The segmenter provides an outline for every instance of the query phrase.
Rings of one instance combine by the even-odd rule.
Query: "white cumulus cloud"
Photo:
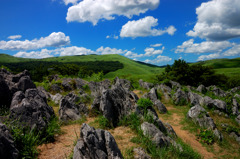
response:
[[[201,61],[213,59],[219,58],[222,56],[218,53],[214,53],[216,54],[203,55],[199,56],[197,60],[197,61]]]
[[[144,54],[138,54],[131,51],[128,51],[124,56],[128,57],[129,58],[134,58],[134,60],[138,60],[136,59],[144,56]]]
[[[152,47],[159,47],[163,45],[160,43],[155,44],[149,45]]]
[[[149,10],[153,10],[157,8],[160,2],[160,0],[83,0],[76,5],[72,6],[68,9],[66,20],[69,22],[77,21],[78,22],[90,22],[94,25],[98,25],[96,24],[101,20],[114,20],[116,15],[121,16],[125,16],[131,19],[133,15],[138,15],[142,13],[144,13]]]
[[[105,48],[102,46],[96,50],[97,55],[98,54],[103,54],[101,55],[108,54],[123,54],[127,52],[128,50],[117,49],[115,48],[105,47]]]
[[[34,50],[46,47],[57,47],[67,45],[70,43],[70,38],[63,33],[61,32],[54,32],[49,35],[50,36],[45,37],[41,37],[40,39],[26,40],[22,41],[18,40],[2,41],[0,41],[0,49],[5,50]]]
[[[197,18],[197,22],[192,30],[187,33],[188,36],[204,38],[210,40],[225,40],[237,37],[240,37],[240,1],[238,0],[211,0],[211,1],[200,4],[202,5],[196,9]]]
[[[228,50],[223,53],[224,56],[239,56],[240,54],[240,44],[233,46],[232,48]]]
[[[163,56],[159,55],[158,57],[152,60],[147,59],[143,62],[155,64],[159,64],[164,62],[168,62],[172,60],[173,59],[167,56]]]
[[[194,39],[190,39],[190,40],[183,42],[182,45],[177,46],[177,50],[176,48],[175,53],[197,53],[195,54],[203,53],[207,53],[220,52],[229,47],[233,46],[235,44],[233,44],[228,41],[222,41],[216,42],[210,41],[206,41],[199,43],[194,43]]]
[[[129,21],[124,25],[122,27],[120,35],[122,37],[130,37],[134,38],[139,37],[156,36],[159,36],[164,34],[167,33],[170,35],[172,35],[175,33],[176,29],[174,26],[168,26],[170,27],[163,29],[165,30],[157,29],[154,27],[158,26],[158,19],[155,18],[151,16],[148,16],[146,17],[136,21],[135,20],[131,21]]]
[[[161,50],[156,50],[153,48],[147,48],[144,50],[145,52],[144,56],[152,56],[162,54],[165,48],[164,45]]]
[[[76,3],[80,0],[64,0],[62,1],[66,4],[64,5],[73,4],[78,4]]]
[[[57,55],[62,56],[82,55],[85,55],[94,54],[95,52],[89,49],[87,49],[83,47],[72,46],[70,47],[64,47],[51,50],[46,49],[42,49],[39,51],[30,51],[32,52],[21,51],[19,52],[14,55],[15,57],[32,58],[39,58],[37,59],[43,58],[52,57]]]
[[[13,36],[9,36],[8,39],[15,40],[15,39],[19,39],[23,36],[19,35],[11,35]]]

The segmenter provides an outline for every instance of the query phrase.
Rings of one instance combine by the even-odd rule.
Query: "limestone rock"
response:
[[[113,137],[109,132],[104,130],[98,129],[97,130],[84,123],[82,126],[81,131],[80,138],[77,143],[74,149],[73,159],[122,159],[123,157]]]

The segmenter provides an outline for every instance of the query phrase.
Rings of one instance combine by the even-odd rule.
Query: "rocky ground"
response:
[[[98,82],[89,82],[78,78],[74,79],[70,78],[60,78],[56,75],[49,78],[46,84],[37,87],[31,80],[27,71],[14,75],[3,69],[0,72],[0,104],[1,108],[0,127],[0,155],[4,158],[16,158],[23,157],[22,150],[20,150],[12,123],[17,122],[24,130],[26,134],[36,131],[40,132],[49,133],[49,128],[54,117],[61,126],[61,132],[53,134],[54,140],[47,139],[40,143],[36,143],[38,152],[37,158],[76,158],[156,158],[157,154],[153,152],[162,152],[166,157],[175,158],[192,158],[191,155],[195,158],[203,157],[204,158],[240,158],[240,115],[239,110],[240,94],[240,86],[226,91],[224,91],[215,86],[206,87],[202,85],[196,88],[189,86],[181,86],[178,82],[171,81],[165,84],[152,84],[140,80],[138,89],[133,88],[129,80],[116,78],[114,81],[106,80]],[[138,119],[138,125],[133,124],[133,119]],[[141,99],[148,99],[152,105],[147,105],[145,100]],[[37,139],[42,141],[41,138],[45,135],[40,135]]]

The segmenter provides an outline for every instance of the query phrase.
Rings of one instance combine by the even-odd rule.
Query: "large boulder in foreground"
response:
[[[59,112],[59,116],[60,120],[64,121],[73,120],[77,120],[81,118],[84,113],[86,115],[88,113],[88,109],[86,105],[82,103],[79,103],[80,99],[80,97],[79,97],[73,93],[70,93],[67,95],[61,100],[60,105]]]
[[[18,157],[19,152],[14,145],[14,142],[12,137],[9,131],[5,125],[1,123],[0,124],[0,158],[5,159],[17,159]]]
[[[81,129],[80,138],[77,143],[74,149],[73,159],[122,159],[123,157],[114,138],[113,137],[108,131],[94,128],[89,126],[89,125],[84,123]]]
[[[36,128],[37,130],[41,130],[47,127],[48,124],[51,118],[51,117],[55,116],[52,107],[48,106],[47,101],[45,96],[42,92],[37,89],[29,89],[24,93],[21,91],[19,91],[14,94],[13,99],[11,105],[9,118],[12,120],[17,120],[24,126],[29,127],[32,129]]]
[[[21,91],[25,92],[27,89],[32,88],[36,88],[36,87],[32,81],[31,81],[29,72],[27,71],[26,70],[16,75],[13,74],[4,69],[0,69],[0,106],[4,107],[9,108],[13,96],[15,92],[20,91]]]
[[[111,89],[103,90],[102,93],[101,97],[95,98],[93,105],[94,109],[99,110],[103,115],[105,117],[109,120],[112,125],[112,126],[116,127],[119,121],[120,120],[126,115],[130,114],[132,110],[136,109],[135,108],[135,105],[138,99],[137,95],[130,91],[128,91],[125,89],[120,85],[113,85]]]

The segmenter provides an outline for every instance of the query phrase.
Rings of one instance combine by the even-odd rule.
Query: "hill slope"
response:
[[[221,74],[225,74],[227,76],[231,76],[229,77],[236,76],[240,76],[240,58],[236,58],[232,59],[217,59],[209,60],[201,62],[193,63],[196,64],[202,64],[204,66],[210,66],[214,68],[216,72],[217,73]]]
[[[107,73],[104,77],[107,78],[114,78],[117,76],[127,78],[139,79],[141,78],[147,81],[151,81],[152,78],[157,74],[161,73],[164,69],[157,66],[145,64],[146,63],[141,63],[127,58],[123,56],[119,55],[111,54],[113,55],[96,55],[76,56],[54,57],[42,59],[31,59],[19,58],[8,55],[2,54],[0,54],[0,63],[13,63],[35,61],[59,62],[64,62],[62,63],[69,62],[78,62],[99,61],[118,61],[124,65],[123,69],[120,69],[114,72]]]

